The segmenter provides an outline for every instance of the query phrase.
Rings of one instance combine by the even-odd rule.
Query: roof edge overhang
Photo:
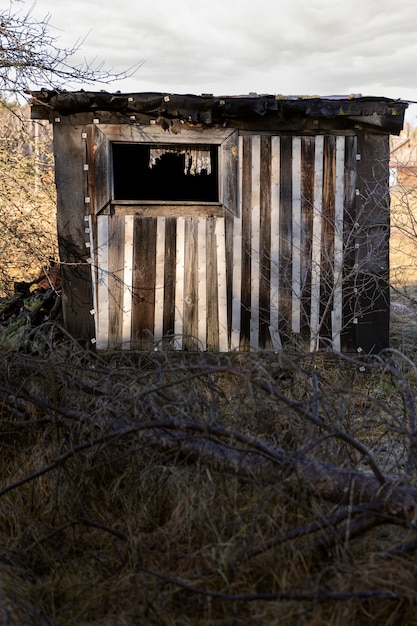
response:
[[[263,120],[268,122],[268,127],[279,126],[284,122],[293,122],[296,129],[298,120],[309,118],[329,121],[337,119],[339,124],[344,121],[349,126],[360,123],[382,132],[397,134],[403,129],[405,111],[409,105],[406,101],[386,98],[365,96],[354,94],[343,96],[290,96],[253,94],[238,96],[222,96],[161,93],[155,92],[133,93],[81,91],[72,92],[48,90],[32,91],[31,107],[33,119],[48,119],[53,122],[57,115],[66,116],[89,113],[97,114],[101,112],[118,114],[131,119],[138,115],[140,123],[157,119],[178,120],[204,126],[238,126],[240,122],[260,124]]]

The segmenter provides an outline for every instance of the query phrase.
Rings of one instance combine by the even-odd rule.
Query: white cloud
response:
[[[206,92],[228,94],[249,92],[318,94],[360,92],[367,94],[417,100],[417,85],[415,81],[417,6],[413,0],[398,0],[394,3],[383,0],[284,0],[259,0],[255,3],[244,0],[179,1],[163,0],[118,4],[111,0],[77,0],[59,4],[54,0],[36,0],[36,16],[51,12],[51,23],[62,30],[62,45],[72,45],[76,39],[89,33],[77,58],[105,60],[108,66],[118,71],[125,69],[144,59],[145,64],[133,78],[108,88],[129,91],[144,91],[149,90],[197,93]]]

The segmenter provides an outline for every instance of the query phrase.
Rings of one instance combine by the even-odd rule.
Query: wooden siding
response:
[[[288,342],[314,350],[325,345],[339,350],[353,342],[354,326],[354,276],[358,271],[355,228],[357,139],[351,134],[307,136],[242,133],[238,139],[237,215],[204,216],[204,207],[194,216],[180,206],[165,215],[141,214],[134,207],[124,206],[123,211],[97,215],[91,223],[92,236],[96,342],[99,349],[112,347],[226,351],[279,350]]]

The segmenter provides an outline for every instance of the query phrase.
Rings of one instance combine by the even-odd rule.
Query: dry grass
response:
[[[99,626],[143,624],[201,626],[292,624],[305,625],[415,624],[417,569],[414,556],[415,527],[385,522],[349,539],[349,532],[326,544],[341,525],[325,526],[324,533],[300,532],[309,524],[334,518],[347,504],[326,502],[296,478],[274,484],[215,469],[203,459],[159,447],[156,437],[149,437],[153,421],[174,419],[176,424],[193,423],[204,427],[208,440],[215,440],[214,429],[225,428],[293,452],[309,443],[309,454],[324,462],[370,470],[356,448],[312,427],[295,407],[317,410],[321,417],[367,445],[386,474],[403,476],[408,442],[408,393],[416,387],[416,372],[407,359],[398,357],[398,369],[382,364],[371,364],[361,373],[357,363],[341,360],[329,354],[286,356],[286,361],[258,357],[218,362],[203,355],[192,361],[171,354],[91,355],[69,340],[56,343],[56,331],[39,330],[35,353],[4,353],[0,363],[1,432],[0,567],[0,613],[3,624],[38,624]],[[408,544],[408,550],[390,553],[391,548]]]

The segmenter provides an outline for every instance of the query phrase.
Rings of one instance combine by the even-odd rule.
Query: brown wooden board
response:
[[[280,188],[280,229],[279,258],[278,262],[279,268],[279,329],[281,337],[283,343],[288,343],[291,337],[292,295],[292,267],[291,263],[292,259],[292,137],[284,135],[281,139]]]
[[[183,344],[183,349],[187,350],[196,348],[196,339],[198,336],[198,310],[199,306],[198,279],[198,222],[196,218],[191,218],[185,221],[185,254],[184,277],[184,299],[183,312],[184,318],[183,331],[184,335]]]
[[[71,336],[89,341],[95,337],[94,318],[91,313],[93,306],[91,268],[87,261],[90,256],[90,250],[86,247],[89,237],[86,231],[87,224],[84,219],[87,214],[85,199],[87,190],[84,166],[86,155],[85,139],[82,135],[86,128],[78,126],[61,126],[56,122],[54,133],[54,148],[56,168],[57,202],[57,225],[63,287],[62,303],[64,324]]]
[[[356,334],[357,350],[366,353],[378,353],[389,345],[390,296],[389,291],[389,190],[388,184],[389,140],[388,136],[364,132],[358,135],[358,151],[361,157],[357,165],[357,184],[359,191],[356,219],[357,227],[356,243],[358,244],[356,259],[357,266],[356,287],[358,293]]]
[[[270,338],[270,286],[271,264],[271,137],[261,136],[260,155],[261,168],[260,173],[261,186],[260,193],[260,236],[259,269],[260,274],[259,281],[259,348],[262,350],[271,350],[272,345]]]
[[[335,156],[336,142],[334,136],[326,136],[324,139],[324,160],[323,183],[322,241],[321,260],[321,295],[320,318],[320,336],[322,339],[322,347],[327,347],[331,346],[331,320],[333,277],[334,241],[335,177]]]
[[[241,351],[249,351],[250,347],[250,321],[251,299],[251,221],[252,198],[251,196],[252,186],[252,137],[247,136],[243,138],[242,161],[242,211],[241,220],[242,224],[241,273],[241,310],[240,343],[239,347]]]
[[[136,217],[134,223],[134,237],[133,241],[134,251],[133,278],[132,305],[132,343],[135,348],[145,349],[151,347],[153,343],[155,292],[156,254],[156,218],[144,218]]]
[[[176,249],[176,219],[172,217],[166,218],[165,235],[165,257],[164,280],[164,299],[163,322],[163,336],[168,337],[174,335],[175,319],[175,303]],[[170,339],[164,340],[164,345],[169,345]]]
[[[301,318],[300,329],[301,335],[306,342],[310,337],[311,282],[312,251],[314,192],[314,169],[315,137],[303,137],[301,144],[301,257]]]

